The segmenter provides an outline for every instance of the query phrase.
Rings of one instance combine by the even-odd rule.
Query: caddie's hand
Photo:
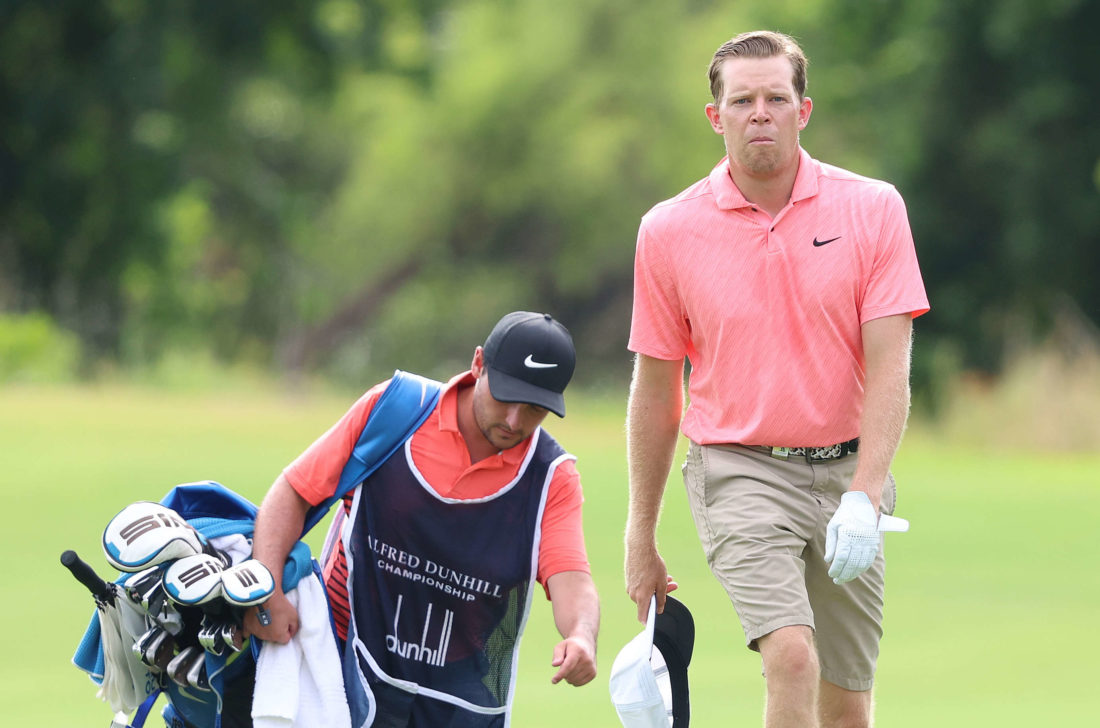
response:
[[[285,644],[297,633],[299,626],[299,617],[296,609],[278,586],[270,597],[258,607],[251,607],[246,611],[243,624],[246,634],[256,637],[264,641]],[[266,610],[270,618],[270,623],[266,625],[261,624],[258,614],[261,607]]]
[[[596,647],[590,640],[578,637],[570,637],[563,640],[556,645],[553,653],[552,666],[560,668],[551,679],[552,685],[564,680],[574,686],[581,686],[591,681],[596,675]]]
[[[676,589],[678,585],[674,578],[668,574],[666,564],[655,548],[633,549],[627,544],[624,570],[626,579],[627,594],[637,606],[638,621],[645,623],[647,619],[651,598],[656,593],[658,613],[663,612],[666,594]]]
[[[838,584],[853,580],[871,566],[877,556],[880,544],[880,535],[878,527],[878,515],[867,494],[861,491],[850,491],[842,495],[840,505],[827,526],[825,556],[825,561],[830,564],[828,575]]]

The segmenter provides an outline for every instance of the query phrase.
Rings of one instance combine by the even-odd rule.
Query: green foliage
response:
[[[1100,266],[1100,189],[1092,179],[1100,153],[1100,127],[1088,121],[1092,100],[1100,97],[1096,47],[1091,29],[1100,24],[1100,4],[1071,0],[1049,3],[1001,2],[994,13],[986,2],[944,3],[937,26],[941,37],[924,81],[927,103],[913,104],[908,128],[920,151],[905,172],[905,191],[934,299],[934,313],[924,327],[929,336],[954,338],[968,363],[994,370],[1000,365],[1004,342],[1050,327],[1061,300],[1068,295],[1093,322],[1100,320],[1100,291],[1094,281]]]
[[[799,37],[809,54],[814,115],[802,142],[818,158],[896,183],[907,202],[934,310],[918,323],[917,389],[930,391],[946,360],[995,370],[1008,338],[1042,334],[1060,297],[1069,296],[1093,322],[1100,319],[1100,290],[1092,280],[1100,266],[1100,134],[1086,104],[1100,95],[1094,28],[1100,6],[1095,2],[797,0],[721,7],[689,0],[508,0],[377,0],[255,4],[65,0],[55,3],[9,2],[0,12],[0,311],[44,311],[79,337],[88,356],[135,366],[157,361],[166,351],[205,348],[213,359],[369,380],[395,366],[462,357],[506,307],[545,308],[569,324],[581,349],[581,379],[625,379],[633,249],[638,220],[649,207],[703,176],[723,152],[701,113],[708,96],[705,72],[712,50],[741,29],[775,27]]]
[[[79,343],[74,335],[57,327],[46,314],[39,312],[25,315],[11,315],[0,313],[0,384],[15,382],[46,382],[67,381],[75,377],[79,358]]]

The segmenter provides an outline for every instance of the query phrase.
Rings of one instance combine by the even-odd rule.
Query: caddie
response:
[[[564,391],[575,369],[575,349],[568,330],[548,314],[518,311],[504,316],[474,353],[470,368],[444,384],[437,403],[408,440],[343,501],[345,522],[323,570],[336,629],[342,644],[346,687],[354,726],[505,726],[512,706],[519,641],[538,582],[551,602],[554,620],[563,639],[553,648],[551,682],[584,685],[595,677],[599,606],[583,540],[581,483],[574,459],[540,426],[549,412],[565,416]],[[391,383],[386,380],[367,391],[345,415],[286,468],[270,488],[257,516],[253,554],[276,574],[302,528],[307,510],[332,495],[364,425]],[[245,627],[260,639],[287,642],[297,630],[299,616],[277,587],[267,606],[272,622],[262,626],[250,612]]]

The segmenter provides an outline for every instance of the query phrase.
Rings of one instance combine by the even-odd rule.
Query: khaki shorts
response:
[[[856,580],[837,586],[828,576],[824,555],[826,526],[854,475],[858,454],[813,464],[798,456],[783,461],[766,453],[735,445],[691,445],[682,471],[693,517],[711,570],[728,593],[739,616],[749,648],[757,649],[756,640],[784,626],[806,625],[814,630],[823,680],[852,691],[866,691],[872,687],[882,628],[885,560],[882,548],[874,564]],[[892,475],[884,485],[881,512],[893,514],[896,494]]]

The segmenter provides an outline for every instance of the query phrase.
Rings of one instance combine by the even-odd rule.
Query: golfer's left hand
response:
[[[578,637],[570,637],[561,641],[555,646],[551,666],[560,668],[551,679],[552,685],[564,680],[574,686],[581,686],[591,681],[596,675],[596,646],[586,639]]]
[[[825,555],[824,560],[831,565],[827,574],[838,584],[850,581],[858,577],[873,564],[880,546],[880,534],[878,528],[878,515],[867,494],[861,491],[850,491],[842,495],[840,505],[827,526]]]

